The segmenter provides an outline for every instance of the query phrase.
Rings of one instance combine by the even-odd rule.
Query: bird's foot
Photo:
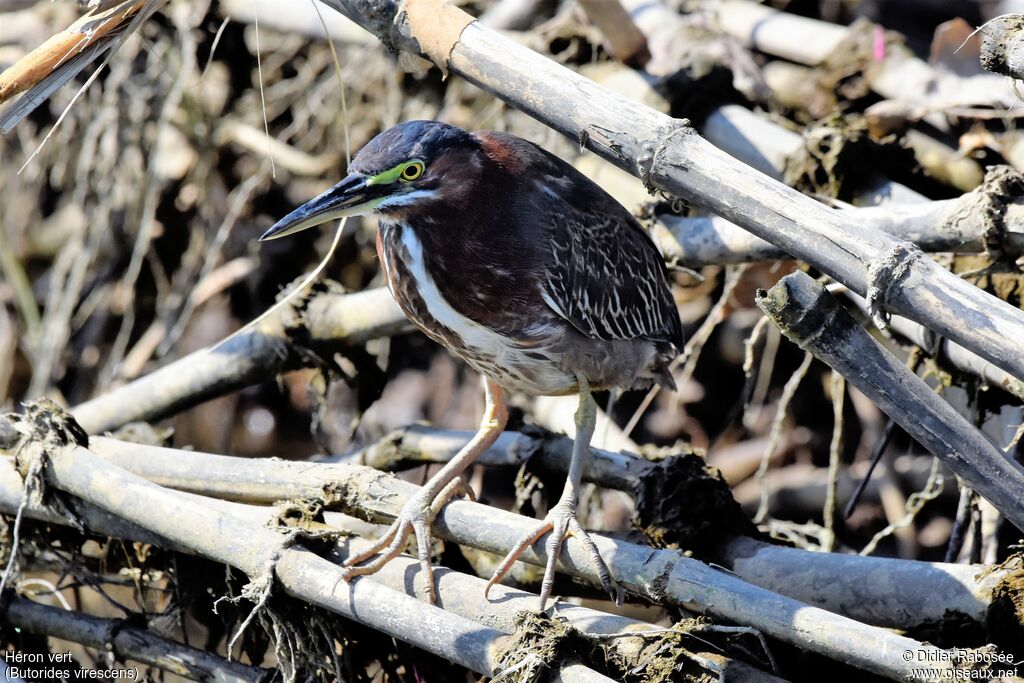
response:
[[[604,589],[612,599],[617,599],[608,568],[594,542],[576,519],[575,505],[562,500],[529,532],[523,536],[496,569],[485,589],[485,599],[491,587],[502,580],[514,563],[525,551],[546,533],[552,532],[545,544],[546,555],[548,559],[540,593],[540,610],[544,609],[552,590],[557,563],[564,543],[568,536],[575,536],[586,549],[591,563]]]
[[[374,574],[403,551],[409,535],[415,535],[417,543],[417,555],[425,578],[428,601],[433,604],[437,601],[431,562],[431,524],[443,507],[455,496],[464,495],[475,500],[475,495],[464,477],[460,476],[447,484],[432,500],[426,490],[408,500],[387,532],[369,548],[345,561],[346,572],[343,578],[348,582],[359,576]],[[356,566],[374,556],[378,556],[366,565]]]

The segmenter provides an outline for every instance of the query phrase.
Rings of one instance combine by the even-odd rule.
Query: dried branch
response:
[[[874,91],[888,99],[900,101],[922,108],[925,112],[960,105],[975,105],[990,106],[1000,109],[1016,106],[1017,97],[1006,81],[994,75],[986,74],[965,78],[936,69],[904,47],[887,41],[881,29],[876,29],[873,63],[864,75]],[[781,11],[746,0],[726,0],[718,6],[717,17],[723,29],[749,47],[801,64],[820,65],[838,53],[848,56],[853,47],[854,29]]]
[[[867,184],[867,191],[858,197],[861,202],[874,205],[885,199],[886,208],[857,208],[841,210],[843,214],[857,222],[870,225],[899,239],[914,243],[927,252],[980,252],[996,249],[1013,259],[1024,254],[1024,212],[1016,201],[1004,201],[1003,196],[1010,196],[1018,174],[1004,167],[992,167],[984,185],[955,199],[931,201],[906,187],[886,180],[876,180]],[[799,135],[739,105],[725,105],[708,115],[703,131],[708,140],[734,157],[779,180],[783,177],[787,159],[797,152],[802,143]],[[788,258],[786,252],[719,217],[685,218],[667,216],[660,219],[679,244],[673,254],[688,266]],[[1004,202],[999,211],[984,210],[993,202]]]
[[[1009,76],[1017,80],[1024,80],[1024,62],[1020,59],[1024,45],[1024,16],[1017,14],[1008,14],[996,17],[986,23],[980,30],[983,36],[981,52],[981,65],[989,71]]]
[[[166,0],[124,0],[111,7],[99,7],[91,11],[63,31],[55,35],[0,74],[0,104],[21,91],[26,93],[16,104],[0,115],[0,133],[8,132],[60,87],[72,79],[87,66],[110,50],[115,49],[144,21],[165,4]]]
[[[825,289],[804,273],[798,272],[784,278],[768,292],[758,294],[757,304],[789,338],[841,373],[924,446],[1018,526],[1024,528],[1024,468],[1009,459],[979,431],[869,335]]]
[[[231,338],[217,346],[195,352],[143,377],[75,407],[71,412],[87,432],[100,433],[117,428],[129,422],[156,420],[220,395],[270,378],[279,372],[314,362],[316,346],[359,344],[373,338],[392,335],[408,327],[408,323],[386,289],[376,289],[348,295],[319,291],[296,300],[252,330]]]
[[[120,620],[100,618],[79,612],[43,605],[24,598],[12,597],[0,619],[10,625],[31,633],[42,634],[81,644],[105,652],[111,652],[119,658],[131,660],[197,681],[214,680],[225,683],[258,682],[271,679],[272,671],[228,661],[202,650],[186,646],[155,634],[145,629],[129,625]]]
[[[91,48],[101,46],[110,41],[145,4],[145,0],[119,2],[118,6],[99,12],[91,11],[20,59],[0,74],[0,103],[35,86],[69,61],[81,55]]]
[[[537,594],[501,585],[492,587],[489,600],[481,599],[487,580],[443,568],[435,569],[439,602],[443,608],[479,623],[489,624],[509,633],[516,631],[517,618],[524,612],[536,610]],[[655,625],[565,602],[558,601],[552,607],[552,612],[583,632],[596,635],[616,636],[609,641],[609,647],[632,669],[651,665],[650,635],[665,630]],[[690,648],[702,659],[710,660],[719,672],[724,672],[725,680],[766,683],[781,683],[782,679],[716,652],[709,651],[696,639]],[[419,568],[418,559],[402,554],[373,576],[373,580],[394,590],[412,592],[415,575]],[[345,554],[356,553],[370,545],[368,541],[352,538]],[[334,528],[345,528],[341,515],[328,513],[327,520]],[[646,632],[648,636],[629,636]]]
[[[649,600],[704,611],[731,622],[748,625],[769,636],[872,672],[897,679],[908,674],[911,666],[898,655],[906,650],[938,652],[935,648],[765,590],[672,550],[659,550],[594,535],[615,578],[625,590]],[[330,508],[377,522],[389,522],[418,487],[365,467],[335,464],[319,466],[304,462],[260,461],[125,444],[94,437],[92,446],[106,458],[150,480],[202,495],[258,502],[296,498],[322,497]],[[435,523],[436,533],[443,538],[502,556],[534,522],[521,516],[467,501],[455,501],[446,506]],[[600,585],[579,542],[569,539],[558,568],[595,585]],[[544,565],[543,538],[521,558],[532,565]]]
[[[890,319],[889,326],[892,332],[923,349],[926,354],[943,364],[983,380],[988,386],[998,388],[1024,401],[1024,382],[996,367],[959,345],[934,333],[923,326],[904,318],[896,316]],[[857,295],[850,294],[849,299],[867,313],[868,307],[866,301]]]
[[[843,557],[838,561],[828,554],[778,547],[744,536],[729,537],[716,525],[722,544],[710,550],[713,560],[727,566],[748,582],[869,623],[906,629],[941,620],[949,608],[979,623],[984,622],[991,600],[992,587],[1004,577],[1003,571],[983,572],[985,568],[882,558]],[[363,469],[349,465],[296,463],[188,453],[94,437],[90,444],[97,454],[150,480],[175,488],[209,496],[267,504],[282,499],[320,495],[325,482],[344,480]],[[349,458],[378,468],[398,470],[422,464],[447,462],[472,436],[470,432],[441,431],[415,425],[396,432]],[[548,434],[505,432],[479,460],[482,465],[517,468],[528,462],[541,469],[564,474],[570,461],[572,440]],[[636,497],[650,479],[665,479],[665,470],[656,462],[595,448],[583,479],[601,486],[627,492]],[[907,579],[880,582],[873,579],[880,571]],[[398,495],[404,495],[403,484],[381,479]],[[777,570],[775,565],[803,568],[799,574]],[[824,497],[820,496],[808,508],[820,508]],[[486,514],[476,507],[462,514]]]
[[[515,632],[517,619],[522,611],[534,611],[537,601],[536,594],[500,585],[491,588],[492,600],[480,600],[486,581],[441,567],[435,569],[439,601],[444,609],[476,622],[490,625],[508,633]],[[628,637],[631,632],[665,632],[663,628],[624,617],[605,613],[564,602],[556,602],[552,611],[581,631],[598,636],[616,636],[608,640],[608,646],[630,667],[650,665],[653,650],[660,642],[643,635]],[[191,550],[114,516],[92,504],[74,500],[74,515],[94,533],[126,540],[137,540],[186,553]],[[280,526],[281,507],[263,507],[182,494],[182,502],[209,506],[258,526]],[[725,671],[729,679],[744,683],[779,683],[782,679],[715,652],[706,651],[698,638],[690,648],[700,659],[711,663],[716,671]],[[396,591],[411,592],[418,561],[407,554],[396,558],[376,574],[366,579]],[[17,507],[20,496],[20,479],[10,462],[0,463],[0,511],[10,511]],[[365,531],[366,524],[341,513],[326,512],[324,516],[329,526],[303,521],[296,527],[312,534],[342,530]],[[28,517],[58,524],[68,524],[70,520],[42,505],[29,507]],[[369,542],[355,537],[339,541],[338,564],[348,554],[369,546]]]
[[[480,674],[493,675],[497,667],[497,652],[507,636],[496,629],[486,627],[369,581],[345,582],[342,568],[304,549],[293,546],[287,537],[201,503],[200,499],[164,489],[107,462],[73,442],[63,447],[52,435],[38,434],[21,449],[18,462],[25,463],[42,457],[46,462],[47,483],[120,517],[193,552],[244,571],[265,593],[280,585],[289,595],[329,610],[445,658]],[[609,683],[610,679],[579,665],[568,665],[561,670],[561,680]]]
[[[993,189],[986,184],[955,199],[874,207],[841,209],[837,212],[862,225],[869,225],[904,241],[914,243],[925,252],[953,252],[976,253],[987,251],[989,237],[994,237],[1007,255],[1016,258],[1024,253],[1024,205],[1010,203],[1001,216],[990,217],[982,208],[993,194]],[[666,258],[674,258],[683,265],[694,268],[706,265],[792,258],[785,251],[720,217],[684,217],[667,215],[659,217],[659,226],[668,232],[657,233]]]
[[[860,224],[872,226],[930,252],[987,252],[996,258],[1014,259],[1024,254],[1024,208],[1013,196],[1013,187],[1021,187],[1020,175],[1011,169],[997,166],[990,168],[981,186],[955,199],[936,201],[919,201],[876,208],[843,209],[842,213]],[[718,216],[687,218],[667,215],[659,217],[653,233],[667,259],[691,267],[715,264],[790,258],[785,251]],[[761,171],[780,178],[786,158],[793,153],[796,135],[735,104],[717,109],[708,119],[705,130],[709,140]],[[1024,382],[950,340],[942,338],[936,352],[958,370],[980,377],[992,386],[996,386],[1024,399]],[[896,333],[931,350],[936,336],[921,324],[895,315],[889,323]],[[910,190],[892,183],[886,189],[875,183],[868,198],[874,200],[896,194],[905,199]],[[863,298],[853,298],[867,310]]]
[[[622,63],[641,69],[651,57],[645,38],[619,0],[580,0],[580,4],[590,21],[599,28],[607,43],[610,54]]]
[[[773,591],[869,623],[908,630],[940,621],[949,609],[977,623],[984,623],[992,602],[992,590],[1006,575],[1001,571],[988,571],[985,567],[830,554],[777,546],[744,535],[723,539],[722,545],[713,550],[713,559],[734,571],[740,578]],[[436,430],[420,425],[413,425],[397,432],[347,458],[380,470],[397,471],[429,463],[444,464],[473,436],[470,432]],[[517,468],[527,463],[543,471],[563,473],[568,467],[572,443],[570,439],[549,434],[505,432],[478,462],[484,466]],[[588,482],[634,494],[643,487],[644,478],[664,476],[657,463],[626,453],[617,453],[595,448],[583,478]],[[128,448],[111,440],[95,440],[98,453],[105,454],[109,444],[128,452]],[[802,509],[821,509],[825,497],[821,494]],[[804,470],[797,479],[805,486],[808,473]],[[852,481],[842,480],[844,490],[852,490]],[[888,578],[884,581],[875,580],[880,574]]]

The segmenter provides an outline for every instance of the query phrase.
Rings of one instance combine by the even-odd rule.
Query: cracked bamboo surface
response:
[[[788,338],[842,374],[905,430],[1020,528],[1024,528],[1024,468],[1009,458],[982,433],[940,397],[921,379],[871,337],[828,292],[805,273],[797,272],[785,277],[769,291],[758,294],[757,304]]]
[[[212,348],[199,350],[138,379],[87,401],[71,409],[73,416],[89,433],[103,433],[134,421],[153,421],[169,416],[207,400],[273,377],[278,372],[298,366],[295,347],[323,344],[360,344],[370,339],[393,335],[410,327],[388,290],[380,288],[349,294],[318,292],[306,297],[301,296],[251,330],[245,331]]]
[[[48,484],[144,529],[159,538],[161,545],[180,548],[242,570],[256,583],[275,580],[291,596],[319,606],[445,658],[478,673],[494,676],[506,634],[369,581],[345,582],[342,568],[300,547],[293,547],[285,536],[204,503],[200,498],[169,490],[134,475],[75,444],[56,448],[33,441],[18,454],[21,466],[35,458],[46,458],[45,476]],[[561,669],[560,680],[567,682],[610,683],[610,679],[582,665],[568,664]]]
[[[861,224],[870,225],[898,239],[913,243],[926,252],[984,253],[985,239],[990,228],[988,220],[979,203],[980,190],[975,190],[955,199],[939,200],[919,203],[840,209],[838,213]],[[751,262],[792,258],[784,250],[717,216],[689,217],[667,215],[659,217],[659,222],[670,234],[659,240],[667,259],[675,258],[683,265],[694,268],[706,265]],[[1002,247],[1010,255],[1016,257],[1024,254],[1024,206],[1015,203],[1008,206],[1002,221],[1006,228]]]
[[[440,607],[475,622],[509,633],[516,631],[516,619],[521,612],[535,610],[537,594],[500,585],[492,588],[492,601],[479,600],[487,581],[439,566],[435,571]],[[655,625],[563,602],[556,602],[552,611],[581,631],[599,636],[617,636],[609,640],[609,647],[627,662],[641,667],[651,654],[645,647],[648,637],[623,634],[665,631]],[[79,520],[96,533],[127,540],[136,540],[185,553],[193,553],[189,547],[159,536],[144,528],[115,516],[91,503],[75,501],[74,511]],[[781,683],[784,679],[714,652],[701,651],[702,642],[698,639],[692,647],[706,666],[721,671],[738,683]],[[208,506],[262,527],[279,518],[281,508],[241,504],[181,492],[183,504],[191,502]],[[407,554],[396,558],[375,575],[363,579],[396,591],[412,592],[419,561]],[[13,514],[20,504],[22,482],[10,461],[0,462],[0,510]],[[29,505],[25,513],[30,518],[66,526],[71,521],[44,505]],[[344,514],[327,512],[325,518],[331,529],[365,531],[366,524]],[[339,548],[353,553],[369,546],[369,542],[355,537],[339,541]],[[338,564],[346,553],[337,552]],[[318,527],[309,531],[326,530]]]
[[[713,558],[750,583],[870,624],[907,630],[942,621],[950,610],[977,623],[984,623],[992,601],[992,592],[1007,572],[982,565],[962,565],[809,551],[770,544],[753,538],[740,536],[724,540]],[[469,432],[437,430],[421,425],[411,425],[344,459],[382,470],[399,470],[422,464],[447,462],[473,435]],[[478,461],[481,465],[519,468],[529,460],[535,468],[561,473],[567,470],[572,448],[571,438],[535,435],[506,431]],[[597,485],[631,493],[637,490],[644,476],[659,475],[657,464],[628,453],[594,448],[583,479]],[[95,445],[101,453],[109,447],[131,449],[116,442],[105,440]]]

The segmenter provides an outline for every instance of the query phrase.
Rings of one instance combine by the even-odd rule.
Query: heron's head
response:
[[[376,213],[397,219],[412,213],[422,216],[426,213],[443,212],[459,208],[457,204],[472,198],[472,185],[483,165],[483,154],[476,138],[462,129],[435,121],[412,121],[400,124],[379,134],[360,150],[350,165],[348,175],[339,183],[296,209],[280,220],[262,235],[261,241],[279,238],[343,217]]]

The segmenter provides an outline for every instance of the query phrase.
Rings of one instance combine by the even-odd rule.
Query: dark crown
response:
[[[422,160],[427,164],[439,154],[458,148],[477,150],[479,145],[475,138],[460,128],[436,121],[417,120],[402,123],[379,134],[360,150],[352,162],[349,171],[369,175],[373,175],[387,170],[409,159],[416,158]]]

